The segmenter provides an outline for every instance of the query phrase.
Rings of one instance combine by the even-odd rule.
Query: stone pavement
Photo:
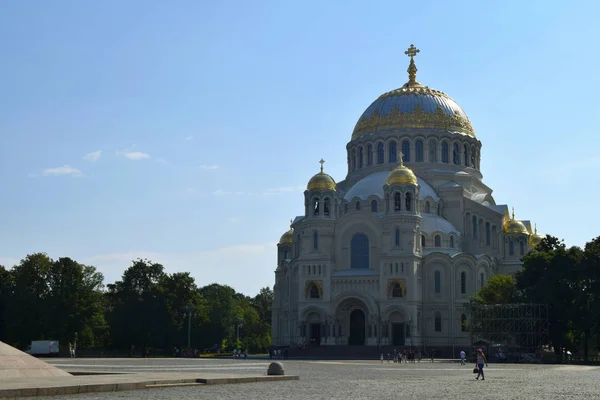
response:
[[[8,379],[41,377],[52,376],[70,376],[70,374],[39,359],[23,352],[0,341],[0,381]]]
[[[476,381],[472,372],[473,365],[462,366],[458,363],[445,361],[432,363],[428,362],[405,364],[382,363],[378,360],[368,361],[343,361],[291,360],[282,361],[286,374],[299,375],[300,380],[277,382],[260,382],[230,385],[163,386],[159,389],[82,394],[69,397],[38,397],[31,400],[112,400],[117,398],[121,400],[208,399],[254,400],[285,399],[341,399],[345,400],[364,399],[458,399],[462,400],[501,399],[538,400],[571,399],[600,399],[599,383],[600,367],[558,365],[490,364],[486,370],[486,381]],[[237,376],[264,374],[270,360],[192,359],[64,359],[51,362],[69,371],[88,370],[110,370],[115,373],[121,371],[149,374],[176,372],[177,377],[228,374]]]

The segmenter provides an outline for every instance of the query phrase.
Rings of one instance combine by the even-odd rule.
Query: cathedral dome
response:
[[[514,210],[513,208],[512,217],[506,224],[505,223],[504,230],[505,234],[529,234],[529,232],[526,227],[522,222],[515,219]]]
[[[309,181],[307,185],[307,190],[329,190],[336,191],[336,184],[333,178],[329,175],[323,172],[323,164],[325,161],[321,159],[320,161],[321,165],[321,171],[313,176]]]
[[[290,221],[290,229],[282,235],[279,241],[279,244],[292,244],[294,231],[292,227],[291,226],[292,221]]]
[[[386,182],[388,186],[399,185],[412,185],[417,186],[418,182],[416,177],[412,170],[404,166],[402,159],[402,155],[400,155],[400,162],[399,166],[391,171],[386,178]]]
[[[405,53],[411,57],[409,68],[409,81],[400,88],[391,91],[383,94],[368,107],[358,120],[352,135],[352,140],[364,134],[374,133],[394,129],[432,129],[462,133],[475,138],[475,132],[467,115],[455,101],[443,92],[422,85],[416,81],[416,75],[417,69],[412,58],[420,51],[412,45]]]
[[[544,237],[537,232],[537,227],[535,227],[534,232],[530,238],[529,241],[530,246],[533,247],[537,246],[541,241]]]

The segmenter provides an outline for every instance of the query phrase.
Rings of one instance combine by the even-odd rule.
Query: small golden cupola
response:
[[[417,186],[418,184],[417,179],[415,175],[412,170],[403,165],[403,155],[400,151],[399,158],[400,162],[398,166],[389,173],[386,179],[387,186],[402,185],[410,185]]]
[[[515,207],[513,207],[511,219],[506,222],[504,226],[504,233],[507,234],[522,234],[529,235],[529,233],[526,227],[522,222],[515,219],[514,208]]]
[[[334,191],[336,190],[336,184],[333,178],[329,175],[323,172],[323,164],[326,162],[322,159],[319,161],[321,165],[320,172],[314,175],[309,181],[307,186],[307,190],[312,191],[325,191],[329,190]]]
[[[537,226],[535,225],[534,229],[534,233],[530,236],[529,243],[531,247],[536,247],[541,241],[544,237],[537,232]]]
[[[292,244],[293,238],[294,230],[292,226],[292,220],[290,220],[290,229],[282,235],[279,241],[279,244]]]

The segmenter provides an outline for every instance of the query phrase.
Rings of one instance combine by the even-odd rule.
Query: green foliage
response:
[[[80,264],[69,258],[50,259],[45,253],[35,253],[28,256],[10,270],[0,266],[0,340],[24,348],[33,340],[58,339],[65,347],[77,339],[77,349],[110,349],[139,353],[144,350],[154,354],[171,354],[174,347],[185,349],[188,343],[188,332],[191,333],[191,347],[201,350],[236,348],[253,352],[265,351],[270,345],[270,329],[272,290],[264,287],[257,296],[251,298],[237,292],[229,286],[212,284],[199,289],[188,272],[165,273],[163,265],[140,259],[136,260],[124,272],[120,280],[104,287],[102,274],[93,267]]]
[[[508,275],[494,275],[487,281],[486,285],[481,288],[474,299],[477,303],[484,304],[509,304],[517,301],[516,284],[514,278]]]

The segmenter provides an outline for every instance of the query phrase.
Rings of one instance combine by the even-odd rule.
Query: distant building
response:
[[[369,106],[359,119],[347,146],[348,172],[345,180],[337,183],[322,170],[311,178],[304,193],[304,214],[294,219],[288,232],[284,233],[279,242],[272,314],[272,340],[274,345],[298,344],[319,345],[413,346],[439,349],[469,345],[465,304],[493,274],[513,274],[521,268],[520,258],[542,239],[528,221],[517,220],[506,205],[497,205],[492,196],[492,190],[482,182],[480,167],[481,144],[465,112],[447,95],[417,82],[414,57],[419,51],[411,45],[406,54],[410,56],[409,81],[400,88],[383,94]]]

